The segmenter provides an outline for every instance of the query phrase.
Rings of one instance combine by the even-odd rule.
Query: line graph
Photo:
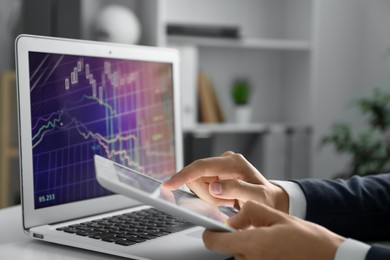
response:
[[[173,122],[173,92],[171,64],[151,62],[65,55],[29,52],[30,66],[33,163],[34,179],[35,209],[92,198],[111,194],[96,182],[93,161],[93,154],[99,154],[159,179],[163,179],[172,175],[175,171],[175,164]]]

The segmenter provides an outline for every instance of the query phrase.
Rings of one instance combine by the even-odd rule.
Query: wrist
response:
[[[324,241],[320,242],[325,244],[324,245],[324,247],[325,251],[321,253],[321,255],[326,256],[325,259],[335,259],[338,249],[340,246],[345,240],[345,238],[341,236],[327,230],[326,231],[330,233],[329,238],[327,243],[324,243]]]
[[[273,192],[274,204],[274,208],[287,214],[289,214],[289,198],[288,194],[284,189],[279,186],[275,184],[271,183]]]

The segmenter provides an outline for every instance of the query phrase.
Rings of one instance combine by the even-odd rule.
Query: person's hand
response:
[[[238,214],[228,220],[228,224],[234,228],[241,231],[235,232],[215,232],[208,230],[204,231],[203,238],[204,242],[207,248],[211,250],[235,256],[235,259],[305,259],[333,259],[339,246],[344,240],[344,238],[320,226],[283,213],[273,209],[263,204],[249,201],[242,208]]]
[[[228,218],[228,216],[223,213],[217,208],[210,205],[210,204],[203,200],[201,200],[197,198],[183,197],[176,199],[175,196],[172,191],[161,186],[159,190],[159,196],[165,200],[178,205],[178,206],[193,210],[194,211],[201,214],[201,215],[209,217],[213,219],[219,220],[221,222],[225,222]]]
[[[185,184],[195,193],[201,198],[218,206],[236,206],[241,207],[246,201],[251,200],[263,203],[271,207],[287,213],[289,206],[289,199],[287,193],[280,187],[271,183],[252,165],[240,154],[228,151],[224,153],[222,156],[197,160],[186,167],[176,174],[162,185],[169,189],[176,189]]]

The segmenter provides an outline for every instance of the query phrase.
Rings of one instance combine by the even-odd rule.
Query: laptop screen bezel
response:
[[[179,66],[179,56],[177,50],[166,48],[129,45],[98,42],[27,35],[21,35],[15,40],[16,56],[16,63],[18,91],[19,150],[21,182],[21,194],[23,214],[23,221],[24,229],[27,230],[32,227],[69,220],[130,207],[141,203],[124,197],[120,195],[112,195],[54,206],[38,209],[34,209],[33,170],[33,164],[31,122],[31,109],[29,73],[29,52],[37,52],[70,55],[98,57],[170,63],[172,64],[172,72],[174,100],[173,105],[174,110],[175,152],[176,170],[182,169],[183,165],[182,133],[180,119]]]

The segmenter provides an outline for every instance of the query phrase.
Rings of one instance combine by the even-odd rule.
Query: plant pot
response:
[[[237,124],[249,124],[252,120],[252,110],[250,106],[248,105],[240,105],[235,107],[235,120]]]

